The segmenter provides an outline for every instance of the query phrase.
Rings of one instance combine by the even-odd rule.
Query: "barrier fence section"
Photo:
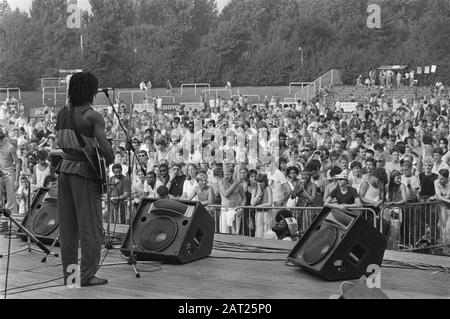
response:
[[[122,101],[127,104],[141,103],[144,99],[148,98],[147,93],[146,91],[119,91],[117,96],[120,102],[121,101]],[[130,97],[131,95],[131,101],[129,98],[127,99],[124,97]]]
[[[211,85],[208,83],[191,83],[189,84],[182,84],[181,87],[181,94],[182,96],[185,89],[185,88],[190,87],[194,87],[195,95],[196,97],[197,95],[197,89],[199,88],[206,87],[209,92],[211,92]]]
[[[219,205],[211,205],[207,207],[210,213],[214,217],[216,228],[216,233],[222,233],[238,235],[262,239],[267,232],[271,231],[275,223],[275,217],[280,210],[290,210],[297,221],[299,234],[302,235],[311,225],[315,219],[323,209],[323,207],[295,207],[291,208],[281,207],[255,207],[247,206],[237,207],[232,210],[226,209]],[[365,219],[372,223],[377,229],[378,221],[376,215],[373,209],[367,208],[357,208],[352,210],[363,214]]]
[[[18,94],[18,99],[21,100],[21,92],[20,88],[0,88],[0,95],[4,92],[6,92],[6,99],[9,99],[11,96],[12,95],[11,92],[17,92]]]
[[[43,87],[42,90],[42,107],[49,106],[62,106],[66,104],[67,92],[66,88],[62,87]]]
[[[386,206],[378,208],[358,208],[350,210],[362,214],[367,221],[384,234],[388,242],[387,250],[450,256],[450,229],[446,224],[450,215],[450,207],[440,202],[426,202],[393,206]],[[315,219],[322,211],[324,207],[296,207],[292,208],[280,207],[255,207],[247,206],[237,207],[232,210],[226,209],[219,205],[208,205],[206,208],[214,219],[216,233],[236,235],[260,239],[264,239],[266,234],[275,226],[275,217],[280,210],[290,210],[297,221],[299,237],[303,235],[310,227]]]
[[[228,93],[230,98],[234,95],[233,94],[232,90],[228,89],[210,89],[208,90],[203,90],[202,93],[205,96],[211,97],[214,93],[217,100],[218,96],[219,98],[219,94],[226,93]]]
[[[291,96],[292,92],[292,87],[296,86],[300,86],[302,90],[303,88],[303,87],[307,86],[311,84],[310,82],[291,82],[289,85],[289,93]]]
[[[254,98],[256,99],[255,103],[257,103],[261,102],[261,96],[259,95],[244,95],[246,94],[242,95],[243,96],[247,98],[247,99]],[[231,97],[232,99],[236,98],[240,98],[242,96],[240,95],[232,95]]]
[[[385,207],[383,210],[383,217],[380,224],[384,227],[383,232],[388,239],[388,250],[424,253],[439,253],[446,250],[450,253],[450,242],[444,238],[449,236],[449,229],[445,230],[445,223],[446,215],[450,214],[450,210],[446,208],[445,204],[441,202],[425,202],[421,203],[410,203],[402,205]]]
[[[450,208],[447,209],[445,204],[438,202],[427,202],[423,203],[414,203],[397,206],[388,206],[377,208],[357,208],[351,210],[362,213],[365,219],[386,236],[388,243],[387,250],[433,254],[450,254],[450,229],[445,230],[445,214],[450,215]],[[296,207],[292,208],[280,207],[237,207],[232,210],[225,209],[218,205],[209,205],[208,209],[215,221],[216,233],[225,233],[263,239],[266,233],[270,231],[275,224],[275,215],[281,210],[289,209],[298,221],[298,228],[300,236],[309,228],[314,220],[323,209],[323,207]]]
[[[319,92],[323,88],[328,87],[340,84],[342,82],[340,78],[340,70],[333,69],[328,72],[320,77],[309,85],[302,87],[300,91],[295,94],[295,98],[300,97],[304,101],[309,101],[315,98]]]

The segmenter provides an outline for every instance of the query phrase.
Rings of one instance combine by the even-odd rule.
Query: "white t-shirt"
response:
[[[0,107],[0,120],[2,121],[7,119],[7,114],[8,108],[6,104],[2,104]]]
[[[184,182],[183,189],[183,194],[185,194],[186,193],[188,198],[189,198],[194,195],[194,190],[195,192],[196,187],[198,187],[198,184],[196,180],[187,180]],[[192,199],[195,201],[197,200],[197,196],[196,196]]]
[[[46,177],[50,175],[50,165],[47,166],[43,171],[39,169],[39,166],[37,165],[35,166],[36,180],[36,185],[39,187],[44,187],[44,182]]]
[[[417,176],[411,175],[413,176],[407,177],[403,174],[401,177],[401,182],[406,188],[406,192],[407,198],[408,200],[413,199],[417,199],[417,195],[416,197],[415,194],[420,188],[420,182]]]
[[[148,198],[152,198],[154,199],[158,198],[157,191],[159,187],[163,186],[162,182],[158,180],[157,180],[154,187],[153,188],[149,185],[147,181],[145,181],[144,186],[144,193],[149,193]]]
[[[446,162],[442,161],[442,162],[439,166],[434,163],[433,167],[432,172],[436,174],[439,174],[439,171],[443,169],[446,169],[450,171],[450,167],[449,166]]]
[[[283,185],[288,182],[288,180],[286,176],[278,169],[277,169],[274,174],[268,174],[268,179],[273,191],[273,203],[278,202],[284,199],[284,189]]]

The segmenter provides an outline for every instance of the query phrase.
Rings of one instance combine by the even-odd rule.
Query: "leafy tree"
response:
[[[218,14],[216,0],[90,0],[92,10],[83,14],[82,30],[70,30],[66,28],[67,0],[34,0],[29,15],[10,9],[6,0],[0,1],[0,79],[2,85],[37,89],[40,76],[56,76],[60,68],[83,68],[95,72],[104,86],[126,87],[137,86],[139,82],[151,80],[154,86],[163,86],[168,78],[174,86],[184,82],[206,82],[220,86],[230,80],[236,85],[284,85],[292,81],[311,81],[333,68],[341,69],[343,80],[352,84],[359,73],[367,76],[368,71],[382,64],[408,64],[412,67],[437,64],[439,74],[428,77],[429,82],[439,79],[444,82],[450,81],[450,59],[448,53],[450,49],[450,2],[446,0],[373,0],[382,7],[382,29],[367,29],[367,1],[356,0],[231,0],[222,12]],[[84,39],[84,54],[82,60],[80,53],[80,33]],[[304,51],[304,67],[300,63],[299,45]]]
[[[27,15],[16,10],[5,15],[2,15],[0,19],[0,29],[5,31],[1,35],[0,60],[0,85],[4,87],[19,87],[23,90],[34,89],[39,73],[37,69],[35,61],[39,61],[39,53],[34,49],[38,46],[39,42],[35,35],[35,31],[30,23]]]

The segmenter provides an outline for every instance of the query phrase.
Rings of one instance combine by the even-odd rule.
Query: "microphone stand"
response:
[[[109,177],[107,177],[107,184],[106,213],[107,229],[105,243],[105,247],[102,251],[101,253],[105,252],[105,250],[107,251],[112,250],[114,249],[114,245],[112,243],[111,232],[110,234],[111,212],[110,193],[111,191],[109,181],[108,182]]]
[[[136,151],[132,144],[132,141],[130,137],[126,128],[124,127],[119,115],[114,106],[110,98],[109,92],[105,88],[104,92],[114,113],[117,118],[119,125],[123,131],[126,139],[126,147],[128,155],[128,163],[129,167],[128,171],[129,185],[129,193],[128,202],[130,218],[129,219],[129,229],[131,242],[130,257],[128,258],[128,262],[116,263],[111,263],[100,265],[103,266],[110,266],[127,264],[132,266],[136,276],[136,278],[140,278],[140,272],[136,269],[137,261],[137,256],[135,250],[135,246],[133,232],[133,221],[131,215],[133,210],[132,195],[132,167],[131,158],[132,152],[135,157],[140,168],[143,169],[143,167],[139,159],[136,154]]]
[[[0,215],[2,214],[18,227],[21,231],[27,235],[28,239],[28,245],[31,245],[31,241],[37,245],[46,255],[42,261],[42,262],[46,262],[46,257],[50,255],[57,257],[58,257],[58,254],[52,253],[50,249],[49,249],[38,239],[29,231],[16,220],[13,218],[11,212],[7,209],[0,209]],[[28,248],[24,248],[20,250],[7,254],[7,255],[11,255],[24,251],[33,251],[40,252],[40,251],[30,246]],[[6,255],[0,255],[0,258],[4,257]]]

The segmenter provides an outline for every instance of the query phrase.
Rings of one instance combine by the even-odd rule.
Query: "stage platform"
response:
[[[138,262],[138,269],[142,271],[140,280],[136,278],[131,265],[102,266],[98,274],[110,281],[106,286],[75,289],[70,289],[64,286],[50,287],[56,285],[62,285],[62,280],[50,281],[62,276],[60,258],[50,257],[45,264],[41,263],[42,254],[34,252],[24,252],[11,256],[8,286],[10,290],[7,299],[319,299],[327,299],[334,294],[339,294],[341,282],[328,282],[291,265],[286,265],[286,257],[295,244],[294,242],[258,240],[236,236],[216,235],[214,249],[210,257],[185,265],[171,265],[158,262]],[[446,299],[450,298],[450,274],[430,269],[425,270],[404,268],[399,263],[429,264],[437,266],[450,267],[450,258],[444,257],[385,251],[385,263],[381,272],[381,289],[389,298]],[[111,263],[125,261],[119,250],[113,250],[106,256],[105,263]],[[0,261],[0,290],[3,294],[7,259],[3,257]],[[0,252],[6,252],[8,244],[8,239],[0,235]],[[13,250],[24,244],[20,239],[12,239]],[[42,289],[24,292],[25,289]],[[27,285],[32,285],[25,288],[17,289]],[[47,282],[39,285],[33,284]]]

